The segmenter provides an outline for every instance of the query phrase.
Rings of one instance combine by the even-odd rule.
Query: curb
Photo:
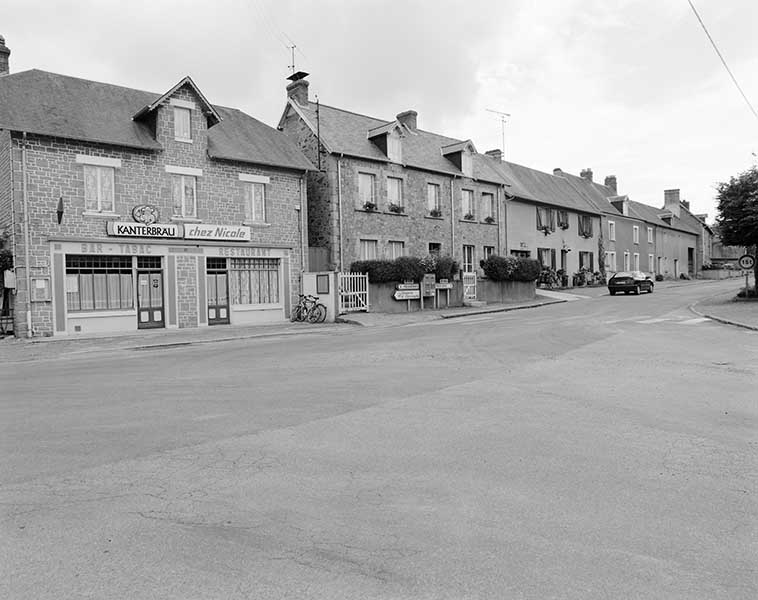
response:
[[[703,301],[703,298],[688,306],[689,310],[695,314],[701,317],[707,318],[720,323],[754,331],[758,331],[758,327],[732,320],[706,313],[707,312],[702,312],[696,308],[699,303]],[[717,294],[705,299],[706,300],[725,294]]]
[[[566,299],[556,299],[554,300],[524,305],[522,305],[509,307],[507,306],[488,309],[481,309],[463,313],[458,313],[439,316],[443,319],[447,319],[463,317],[467,316],[501,312],[506,312],[525,309],[536,308],[553,304],[564,303],[569,301]]]

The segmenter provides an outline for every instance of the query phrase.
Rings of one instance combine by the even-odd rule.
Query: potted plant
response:
[[[389,207],[389,211],[393,213],[400,214],[404,212],[404,207],[398,204],[392,203],[390,203],[388,209]]]
[[[467,213],[464,215],[464,219],[467,220],[474,220],[474,214],[472,213]]]
[[[495,219],[494,216],[490,215],[489,215],[485,217],[484,221],[489,224],[491,224],[495,223]]]
[[[370,201],[366,201],[363,206],[363,209],[366,211],[373,212],[371,211],[376,211],[377,207],[376,203]]]
[[[434,208],[430,210],[429,214],[431,217],[435,217],[438,218],[442,216],[442,210],[438,208]]]

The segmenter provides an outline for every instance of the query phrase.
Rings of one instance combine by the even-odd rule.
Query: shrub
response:
[[[679,277],[680,279],[685,280],[689,280],[691,279],[689,275],[684,273],[681,273]]]
[[[655,275],[655,281],[659,282],[664,280],[664,276],[660,273]]]
[[[758,290],[755,286],[747,289],[747,296],[744,288],[739,291],[737,295],[738,298],[758,298]]]
[[[434,272],[436,276],[437,280],[444,279],[453,279],[460,269],[459,264],[450,256],[438,256],[436,262]]]
[[[398,281],[397,274],[394,261],[388,260],[364,260],[360,261],[356,261],[351,264],[350,271],[354,273],[367,273],[369,277],[369,282],[374,283],[384,283]]]
[[[13,258],[11,250],[5,249],[0,250],[0,276],[3,271],[13,269]]]
[[[510,256],[504,257],[496,255],[492,255],[480,264],[481,265],[487,277],[494,281],[536,281],[540,275],[542,269],[539,262],[534,259],[515,257]]]
[[[426,271],[421,259],[416,257],[406,256],[402,256],[395,259],[394,264],[396,272],[397,281],[418,281],[422,279]]]

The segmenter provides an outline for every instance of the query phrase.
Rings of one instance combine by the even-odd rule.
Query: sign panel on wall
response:
[[[188,239],[224,241],[251,241],[251,231],[250,227],[233,225],[192,224],[191,224],[184,225],[184,238]]]
[[[114,221],[107,222],[107,231],[108,235],[116,236],[133,237],[170,238],[182,238],[182,227],[178,224],[159,224],[155,223],[149,225],[141,223],[133,223]]]

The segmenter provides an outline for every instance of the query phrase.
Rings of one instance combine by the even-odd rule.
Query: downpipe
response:
[[[28,201],[27,178],[27,161],[26,157],[27,137],[27,133],[22,131],[22,196],[24,231],[24,247],[25,257],[24,261],[25,267],[26,295],[26,337],[30,339],[33,335],[32,313],[31,306],[31,283],[29,241],[30,237],[29,232]]]

